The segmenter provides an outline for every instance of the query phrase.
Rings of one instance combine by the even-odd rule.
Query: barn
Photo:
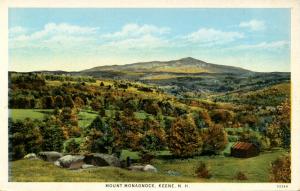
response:
[[[258,146],[252,143],[244,142],[236,142],[236,143],[232,145],[231,150],[231,156],[237,157],[240,158],[246,158],[253,157],[259,155],[259,150]]]

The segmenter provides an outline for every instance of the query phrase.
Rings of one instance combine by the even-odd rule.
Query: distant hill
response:
[[[96,67],[89,69],[80,71],[84,73],[110,71],[136,72],[143,72],[150,73],[155,72],[178,73],[191,73],[189,74],[196,73],[232,73],[237,74],[252,73],[252,71],[237,67],[230,66],[220,65],[209,63],[190,57],[186,57],[178,60],[164,61],[160,61],[142,62],[131,64],[122,65],[102,66]]]

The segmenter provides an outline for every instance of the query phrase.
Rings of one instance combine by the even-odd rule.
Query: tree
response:
[[[106,116],[106,112],[105,108],[102,107],[98,110],[100,110],[99,113],[99,114],[101,117],[105,117]]]
[[[230,111],[223,109],[215,109],[217,110],[213,110],[211,114],[211,119],[216,123],[225,123],[232,122],[232,121],[234,117],[233,113]]]
[[[43,102],[44,108],[47,109],[52,109],[54,106],[54,100],[52,96],[46,96],[45,98],[44,96]]]
[[[269,137],[271,142],[271,147],[280,146],[287,148],[290,148],[290,139],[291,135],[290,120],[290,110],[291,112],[290,106],[290,102],[289,100],[285,100],[282,104],[278,106],[276,110],[277,114],[274,119],[272,123],[268,125],[267,130],[267,137]]]
[[[194,121],[191,117],[187,116],[188,117],[177,117],[171,126],[170,132],[168,139],[168,145],[169,149],[175,156],[182,157],[189,157],[198,154],[200,154],[201,150],[202,142],[198,132]]]
[[[73,100],[71,96],[69,95],[68,94],[65,98],[65,107],[68,107],[73,108],[75,105]]]
[[[225,149],[227,144],[228,144],[227,134],[223,127],[222,126],[218,124],[215,124],[210,127],[202,131],[201,135],[203,142],[203,152],[212,153],[216,154],[221,151]]]
[[[134,150],[140,150],[142,147],[140,143],[143,136],[143,130],[142,132],[143,125],[143,121],[132,116],[129,116],[129,117],[125,115],[126,116],[121,116],[120,123],[119,128],[120,126],[120,131],[122,134],[124,147],[126,148],[130,148]]]
[[[78,97],[75,97],[74,103],[77,108],[82,108],[80,107],[84,106],[84,102],[81,98],[77,96]]]
[[[65,148],[66,152],[70,153],[75,154],[79,153],[80,149],[80,144],[73,138],[71,139],[67,142],[66,141],[66,145]]]
[[[114,139],[113,132],[111,126],[106,123],[103,122],[100,116],[97,116],[96,118],[88,128],[89,130],[87,133],[87,140],[85,144],[88,151],[95,152],[107,153],[111,154],[113,149]]]
[[[55,106],[59,108],[65,107],[64,106],[64,101],[62,96],[59,95],[55,97]]]
[[[211,119],[208,113],[206,112],[208,111],[202,110],[195,116],[195,121],[196,125],[199,129],[203,128],[207,128],[212,125]]]
[[[64,137],[63,130],[58,126],[52,122],[51,121],[47,121],[42,127],[42,133],[44,141],[43,140],[42,147],[44,151],[54,151],[61,152],[63,148]]]
[[[32,121],[31,119],[27,118],[23,121],[19,120],[15,122],[11,120],[9,120],[9,151],[13,160],[22,158],[25,154],[30,153],[36,153],[40,151],[41,149],[41,145],[43,141],[43,138],[40,130],[38,126],[39,122],[41,121]]]
[[[161,127],[157,120],[153,120],[148,118],[146,118],[144,124],[144,128],[143,128],[145,132],[141,141],[144,148],[148,150],[160,150],[164,147],[166,146],[166,137],[164,129],[162,128]]]
[[[260,151],[267,150],[270,148],[270,139],[264,135],[255,131],[252,131],[249,130],[241,132],[241,134],[239,138],[239,141],[248,142],[255,144],[260,150]]]
[[[101,102],[98,100],[97,99],[93,99],[90,105],[94,111],[98,111],[102,106]]]

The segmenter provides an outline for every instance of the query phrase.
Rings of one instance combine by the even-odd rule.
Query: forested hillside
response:
[[[259,147],[260,151],[268,151],[275,147],[290,148],[289,95],[289,83],[280,83],[252,91],[246,91],[208,94],[204,97],[197,97],[186,89],[185,94],[190,96],[176,96],[160,86],[125,80],[97,79],[93,77],[63,74],[39,73],[18,73],[12,72],[9,76],[9,107],[11,111],[9,124],[10,142],[10,160],[18,160],[28,153],[36,153],[40,151],[55,151],[67,153],[93,153],[97,152],[111,154],[121,157],[125,151],[136,152],[143,158],[151,156],[148,160],[156,156],[158,152],[164,151],[174,158],[186,158],[205,155],[219,155],[230,156],[228,150],[232,144],[237,141],[251,142]]]

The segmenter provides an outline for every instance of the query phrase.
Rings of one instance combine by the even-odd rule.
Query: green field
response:
[[[236,172],[241,171],[246,174],[248,180],[242,182],[268,182],[269,178],[269,173],[270,163],[280,156],[287,152],[283,150],[273,150],[275,151],[263,153],[256,157],[245,159],[240,159],[231,157],[215,156],[200,156],[189,159],[182,160],[180,159],[156,159],[151,163],[158,169],[158,173],[133,172],[123,169],[111,167],[103,167],[95,169],[73,170],[62,169],[57,167],[50,163],[38,160],[20,160],[12,162],[11,163],[10,181],[17,182],[240,182],[234,178]],[[200,161],[205,161],[212,175],[211,179],[201,179],[196,177],[194,173],[196,165]],[[179,173],[179,176],[171,176],[166,173],[170,170],[175,171]],[[130,151],[126,151],[125,155],[131,155]]]
[[[26,118],[34,119],[38,119],[42,120],[46,114],[47,115],[48,115],[52,113],[53,109],[9,109],[9,117],[10,117],[14,120],[24,120]]]
[[[9,117],[13,119],[14,120],[23,120],[26,118],[43,120],[43,118],[47,115],[53,114],[52,113],[53,109],[10,109],[9,112]],[[91,124],[92,121],[96,118],[97,114],[97,112],[90,111],[86,110],[83,110],[79,112],[78,117],[79,127],[84,128]]]
[[[79,127],[84,128],[85,128],[91,124],[93,120],[97,117],[97,112],[90,111],[86,110],[81,110],[83,111],[80,111],[78,115],[78,119]]]

